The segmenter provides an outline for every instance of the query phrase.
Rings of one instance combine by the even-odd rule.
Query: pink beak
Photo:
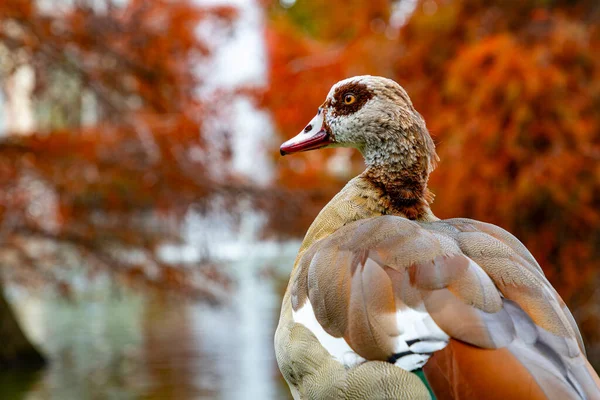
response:
[[[317,115],[313,118],[303,131],[291,139],[283,143],[280,147],[280,153],[282,156],[293,153],[317,149],[324,147],[332,143],[330,135],[324,123],[324,111],[320,108]]]

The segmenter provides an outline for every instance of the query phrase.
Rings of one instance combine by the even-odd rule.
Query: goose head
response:
[[[416,173],[424,173],[428,175],[433,169],[437,160],[434,144],[425,126],[425,122],[419,113],[415,110],[411,101],[405,90],[393,80],[382,77],[370,76],[357,76],[340,81],[333,85],[324,102],[318,109],[317,114],[299,134],[281,145],[280,150],[281,155],[323,148],[338,147],[349,147],[358,149],[363,155],[367,166],[372,167],[412,170]]]

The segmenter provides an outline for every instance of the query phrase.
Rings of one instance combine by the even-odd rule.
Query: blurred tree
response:
[[[273,110],[275,122],[285,137],[292,136],[309,121],[330,85],[345,77],[364,73],[389,76],[403,85],[426,120],[436,142],[441,160],[440,168],[432,176],[430,185],[438,197],[432,208],[440,218],[463,216],[495,223],[516,234],[535,255],[553,283],[572,308],[588,344],[590,361],[600,369],[600,315],[596,293],[600,277],[600,88],[600,4],[595,1],[562,1],[530,0],[522,2],[491,3],[481,0],[451,1],[421,0],[412,13],[409,1],[349,2],[338,0],[314,3],[300,0],[286,10],[274,1],[264,1],[272,20],[268,32],[270,46],[272,86],[264,96],[264,105]],[[343,154],[337,149],[281,160],[280,184],[314,188],[325,185],[323,197],[328,198],[348,178],[363,168],[357,157],[347,164],[345,176],[321,173]],[[301,233],[316,214],[312,211],[289,225]],[[356,18],[347,19],[347,11]]]
[[[0,139],[0,263],[3,275],[19,282],[35,282],[38,276],[67,295],[70,287],[51,267],[74,257],[85,259],[91,271],[109,265],[111,273],[161,286],[170,286],[216,300],[223,296],[226,280],[214,269],[176,268],[157,255],[159,246],[179,241],[180,222],[191,205],[201,203],[214,193],[226,195],[245,191],[244,184],[222,173],[217,181],[204,161],[207,152],[216,150],[207,145],[209,135],[203,130],[203,121],[228,102],[228,93],[200,98],[198,92],[203,83],[197,70],[210,56],[211,45],[201,39],[197,29],[200,23],[206,30],[226,29],[236,14],[231,7],[198,7],[190,1],[112,1],[82,0],[60,3],[29,0],[8,0],[0,2],[0,77],[5,82],[24,66],[33,70],[33,111],[36,115],[36,130],[25,135],[10,135]],[[210,132],[212,140],[219,140],[223,163],[227,162],[227,132]],[[0,326],[5,327],[12,318],[7,307],[0,306]],[[22,344],[22,335],[2,335],[4,346],[13,339],[15,346]],[[0,351],[0,365],[12,355]]]

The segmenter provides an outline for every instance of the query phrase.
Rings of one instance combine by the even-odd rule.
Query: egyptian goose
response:
[[[352,180],[324,207],[308,230],[298,254],[284,298],[275,340],[277,361],[295,399],[431,398],[453,399],[600,399],[600,380],[586,358],[582,339],[569,309],[545,277],[538,263],[518,239],[497,226],[464,218],[440,220],[430,210],[432,196],[426,185],[437,160],[436,149],[423,120],[403,88],[391,79],[361,75],[335,83],[315,117],[300,134],[281,145],[281,155],[328,147],[355,147],[363,154],[367,169]]]

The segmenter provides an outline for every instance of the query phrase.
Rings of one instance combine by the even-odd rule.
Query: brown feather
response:
[[[386,360],[393,352],[391,337],[398,335],[394,316],[395,304],[391,283],[388,277],[380,266],[368,258],[364,265],[359,266],[352,278],[352,289],[348,313],[349,324],[344,337],[353,349],[361,356],[370,360]],[[337,310],[342,313],[346,310]]]
[[[408,269],[410,284],[424,290],[432,290],[445,288],[453,282],[460,278],[469,267],[469,260],[462,255],[441,256],[439,255],[432,259],[411,265]]]
[[[481,387],[464,387],[458,377],[467,376],[463,363],[490,356],[486,364],[500,362],[499,367],[485,367],[485,373],[476,377],[484,382],[500,370],[528,371],[520,382],[535,388],[532,395],[536,396],[547,387],[553,388],[552,392],[573,396],[600,391],[593,376],[583,367],[585,360],[579,348],[573,326],[561,309],[565,304],[558,298],[536,266],[505,243],[487,233],[477,231],[472,223],[448,224],[445,220],[418,224],[401,217],[382,216],[349,223],[309,249],[299,263],[298,279],[307,278],[307,285],[297,282],[292,293],[305,289],[307,294],[298,298],[308,298],[314,308],[316,318],[326,331],[336,337],[343,336],[354,351],[366,360],[386,360],[394,354],[394,339],[400,334],[395,317],[396,312],[407,307],[426,311],[440,328],[454,339],[469,345],[464,357],[462,347],[449,353],[457,359],[449,360],[455,379],[451,388],[467,398]],[[438,366],[436,371],[447,376],[449,370]],[[434,380],[439,383],[440,378],[430,371]],[[521,389],[516,390],[513,394],[521,395]]]
[[[482,349],[451,339],[449,344],[443,349],[435,353],[423,369],[428,381],[438,400],[503,400],[512,399],[547,400],[546,395],[535,380],[526,369],[507,348],[493,349]]]

